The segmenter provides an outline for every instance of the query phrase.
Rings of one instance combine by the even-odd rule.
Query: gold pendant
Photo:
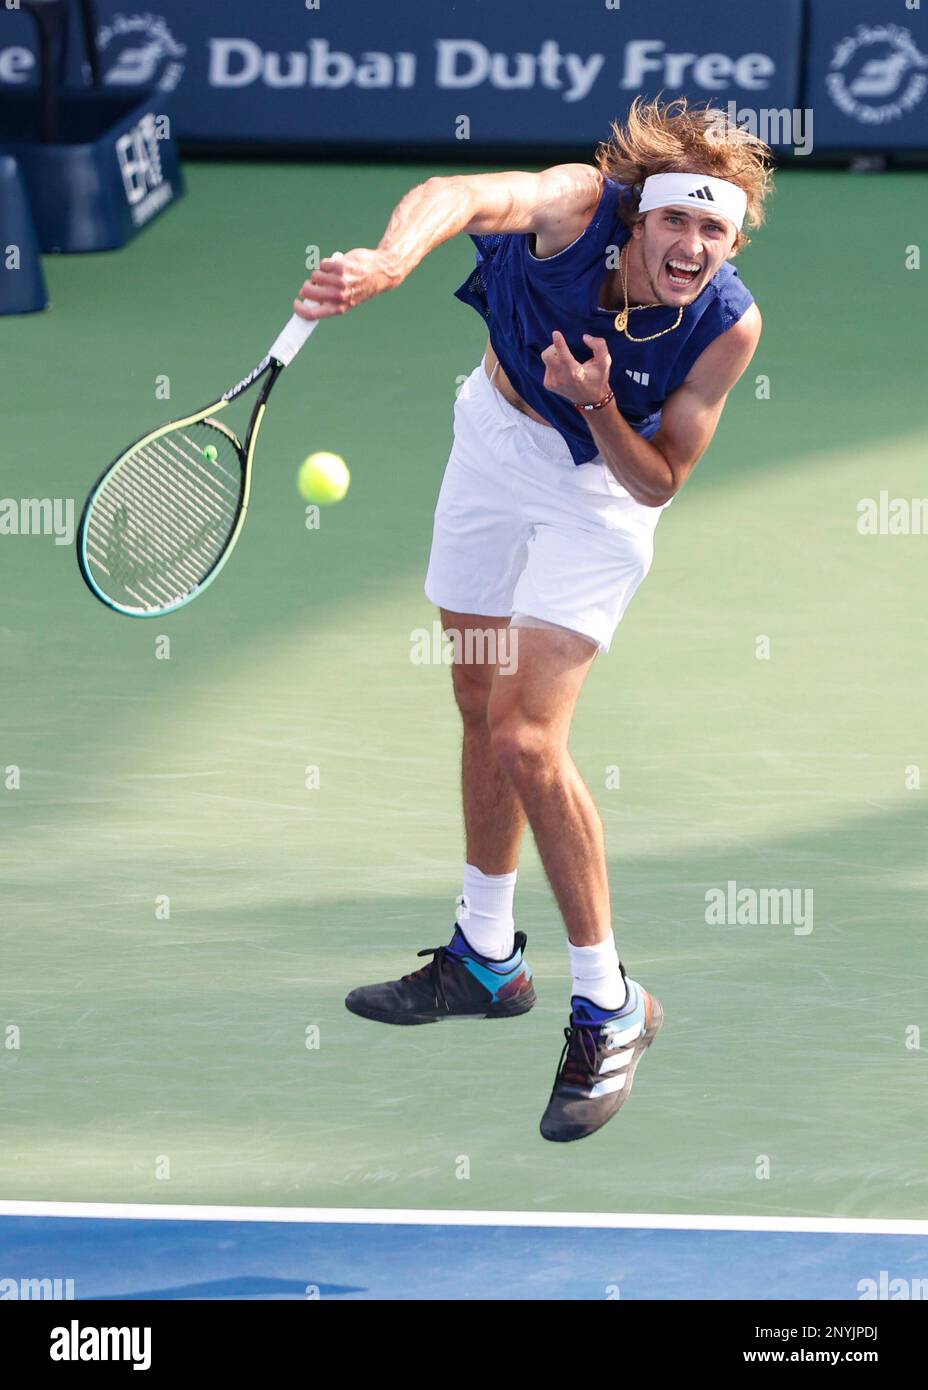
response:
[[[614,322],[615,330],[619,333],[624,333],[627,329],[629,317],[628,309],[626,308],[619,312],[616,316]]]

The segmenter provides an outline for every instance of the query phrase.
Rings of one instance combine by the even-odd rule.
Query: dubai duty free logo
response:
[[[184,64],[180,60],[187,54],[186,46],[175,40],[164,17],[150,13],[127,15],[116,13],[108,24],[98,28],[98,45],[106,68],[104,81],[108,85],[136,85],[155,86],[162,91],[172,91],[178,86],[184,71]]]
[[[837,43],[825,84],[831,98],[842,112],[864,125],[878,125],[902,117],[919,103],[928,89],[928,57],[920,52],[908,30],[895,25],[859,25],[853,34]]]

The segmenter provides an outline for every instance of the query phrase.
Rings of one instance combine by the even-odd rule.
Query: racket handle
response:
[[[301,349],[317,325],[318,320],[308,321],[294,314],[269,350],[269,355],[279,361],[285,366],[289,364]],[[344,255],[340,251],[332,252],[332,259],[340,259]],[[316,307],[315,302],[306,298],[303,302]]]
[[[288,322],[269,349],[269,356],[274,358],[286,366],[293,360],[311,334],[318,325],[318,320],[308,321],[294,313]],[[305,300],[309,304],[313,301]]]

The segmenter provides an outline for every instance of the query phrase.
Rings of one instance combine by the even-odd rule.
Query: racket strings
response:
[[[108,597],[119,604],[148,611],[173,605],[204,581],[221,556],[233,532],[241,507],[244,478],[237,443],[223,429],[204,421],[170,429],[130,451],[104,481],[92,503],[86,526],[86,558],[95,582]]]
[[[149,593],[160,604],[177,585],[166,585],[158,580],[170,580],[172,571],[185,588],[198,583],[197,552],[212,532],[211,519],[204,521],[203,509],[192,506],[189,517],[200,524],[192,535],[178,504],[182,500],[150,485],[149,479],[159,475],[146,467],[151,461],[141,453],[98,498],[89,532],[91,558],[98,560],[114,580],[132,592],[134,582],[143,590],[136,597]]]

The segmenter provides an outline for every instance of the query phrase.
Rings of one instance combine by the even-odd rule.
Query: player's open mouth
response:
[[[698,263],[672,258],[666,263],[665,270],[670,283],[675,288],[686,288],[694,284],[701,272],[701,267]]]

